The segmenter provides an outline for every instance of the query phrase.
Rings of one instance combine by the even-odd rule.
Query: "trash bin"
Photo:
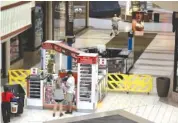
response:
[[[166,77],[158,77],[156,80],[156,84],[158,96],[161,97],[167,97],[168,95],[169,90],[170,86],[170,79]]]
[[[3,87],[7,87],[9,90],[10,91],[17,97],[18,97],[20,98],[16,99],[16,102],[18,106],[18,110],[16,114],[22,114],[23,113],[24,103],[24,99],[26,94],[24,90],[20,84],[15,84],[13,85],[6,85]],[[11,100],[11,102],[14,102],[14,100]]]
[[[147,13],[148,11],[148,16],[149,20],[153,20],[152,19],[153,10],[148,10]]]
[[[160,14],[158,13],[154,13],[154,22],[159,22]]]

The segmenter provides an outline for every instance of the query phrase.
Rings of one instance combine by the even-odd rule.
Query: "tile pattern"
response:
[[[155,76],[165,76],[170,77],[173,71],[174,57],[174,47],[175,37],[174,33],[158,33],[158,34],[146,49],[144,52],[136,62],[132,70],[131,69],[131,73],[144,74],[149,74]]]
[[[156,92],[155,77],[153,87],[154,85],[153,91],[150,95],[144,94],[137,94],[129,93],[131,94],[121,93],[109,93],[103,101],[101,107],[95,112],[101,112],[110,111],[118,109],[122,109],[136,115],[157,123],[178,123],[178,104],[174,104],[169,100],[163,100],[158,97]],[[151,74],[155,76],[160,76],[169,75],[173,68],[172,63],[173,65],[174,39],[174,34],[172,33],[163,32],[158,34],[152,42],[147,48],[145,52],[140,56],[140,59],[136,63],[131,73],[140,73]],[[112,38],[109,36],[110,30],[110,25],[108,20],[104,20],[101,25],[101,20],[96,19],[96,22],[94,23],[95,19],[90,19],[92,22],[91,23],[97,25],[95,29],[90,29],[82,35],[77,37],[74,47],[81,47],[101,45],[105,44]],[[59,118],[60,117],[52,118],[52,111],[48,110],[43,110],[25,109],[24,113],[20,117],[16,117],[12,118],[12,123],[41,123],[44,121],[46,121]],[[160,32],[163,27],[165,29],[162,31],[170,31],[170,26],[168,25],[169,28],[163,24],[161,29],[159,25],[160,24],[154,25],[154,29],[148,30],[150,31],[154,30],[155,31],[160,30]],[[74,112],[74,115],[64,115],[63,118],[68,117],[86,115],[85,113]],[[128,29],[122,25],[124,30]],[[101,27],[102,29],[96,29]],[[146,26],[149,27],[149,25]]]

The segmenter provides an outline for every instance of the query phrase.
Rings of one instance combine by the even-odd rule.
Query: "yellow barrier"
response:
[[[127,85],[128,75],[113,73],[112,74],[108,74],[108,91],[128,91],[128,89]]]
[[[153,83],[153,78],[149,75],[129,75],[129,83],[128,81],[129,92],[135,92],[148,93],[148,94],[152,91]]]
[[[152,76],[148,75],[129,75],[123,74],[112,73],[108,74],[108,86],[107,90],[110,91],[124,91],[128,93],[129,92],[136,92],[147,93],[149,94],[152,90],[153,84],[153,80]]]
[[[9,70],[8,72],[9,80],[9,84],[12,84],[10,85],[15,84],[20,84],[23,86],[21,87],[26,87],[26,76],[27,78],[30,74],[30,70],[27,70],[19,69],[17,70]]]

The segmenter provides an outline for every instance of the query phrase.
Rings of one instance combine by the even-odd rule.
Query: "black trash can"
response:
[[[167,97],[168,95],[169,90],[170,86],[170,78],[164,77],[158,77],[156,80],[156,84],[158,96],[161,97]]]
[[[24,101],[26,93],[25,92],[23,88],[20,84],[16,84],[12,85],[5,85],[4,88],[6,86],[10,92],[11,91],[16,97],[20,97],[17,99],[18,108],[18,110],[17,114],[22,114],[23,113],[24,105]]]
[[[154,22],[159,22],[160,14],[158,13],[154,13]]]

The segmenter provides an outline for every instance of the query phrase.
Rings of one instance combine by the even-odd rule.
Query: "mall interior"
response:
[[[4,87],[8,87],[14,95],[18,95],[17,101],[10,100],[11,108],[10,117],[11,123],[61,123],[65,122],[82,123],[86,122],[101,123],[178,123],[178,1],[77,1],[14,1],[1,1],[1,30],[0,53],[1,85],[1,94],[4,90]],[[65,114],[67,103],[64,98],[63,105],[64,114],[61,118],[59,115],[53,117],[53,107],[55,102],[53,98],[53,91],[54,79],[56,75],[63,80],[64,84],[67,71],[72,71],[75,81],[75,90],[73,96],[73,110],[72,114]],[[113,27],[115,19],[118,26],[116,30]],[[114,17],[115,13],[117,17]]]

